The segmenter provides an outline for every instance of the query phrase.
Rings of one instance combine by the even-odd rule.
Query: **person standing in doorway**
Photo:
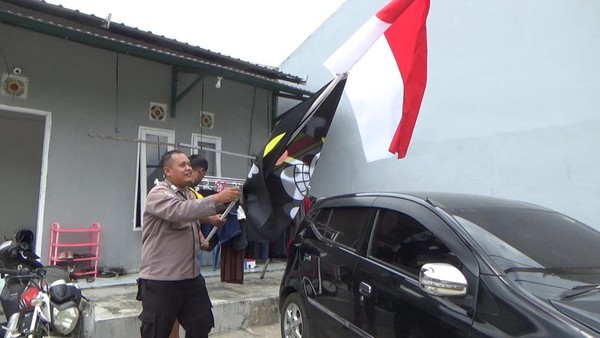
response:
[[[197,199],[187,187],[192,184],[192,169],[188,157],[177,149],[164,154],[160,162],[166,179],[156,185],[148,194],[143,220],[142,249],[139,289],[138,294],[142,301],[142,311],[139,317],[141,323],[141,338],[168,338],[176,319],[186,332],[186,338],[207,337],[214,324],[212,305],[209,298],[204,279],[200,273],[200,265],[197,258],[201,247],[209,245],[199,232],[200,222],[221,226],[223,222],[217,212],[217,208],[239,198],[240,194],[239,189],[229,188],[209,197]]]

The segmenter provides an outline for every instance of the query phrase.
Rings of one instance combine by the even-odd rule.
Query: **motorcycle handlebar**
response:
[[[31,275],[35,272],[28,269],[8,269],[0,268],[0,274],[7,275],[16,276],[27,275]]]

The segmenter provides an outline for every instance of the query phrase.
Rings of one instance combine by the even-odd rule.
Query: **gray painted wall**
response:
[[[49,152],[42,260],[47,263],[50,227],[54,221],[68,227],[84,227],[99,221],[102,225],[100,265],[122,266],[131,271],[139,268],[141,232],[132,230],[136,169],[137,144],[89,137],[88,133],[114,135],[117,128],[119,136],[137,138],[139,126],[175,130],[176,142],[190,143],[192,132],[222,137],[222,150],[245,154],[258,152],[268,136],[268,125],[270,118],[271,92],[260,89],[224,79],[220,90],[214,87],[217,78],[206,77],[202,103],[201,86],[196,87],[177,105],[177,116],[163,123],[150,121],[147,113],[150,101],[169,104],[171,89],[171,66],[108,51],[0,24],[0,42],[9,67],[20,66],[29,80],[29,92],[26,100],[1,96],[0,103],[11,106],[32,108],[52,112],[52,125]],[[244,178],[250,169],[248,159],[222,155],[222,176]],[[215,127],[211,130],[200,130],[199,115],[202,108],[215,114]],[[180,74],[180,91],[196,78],[192,75]],[[0,193],[7,194],[4,185]]]
[[[35,233],[37,221],[38,200],[40,183],[40,175],[44,129],[44,121],[42,117],[8,112],[0,110],[0,160],[0,177],[3,177],[2,190],[0,197],[0,214],[3,218],[0,222],[0,239],[4,239],[4,236],[12,237],[17,229],[29,229]]]
[[[362,191],[450,191],[472,193],[524,200],[553,208],[600,228],[600,175],[600,97],[597,92],[600,85],[600,2],[594,0],[572,1],[553,0],[509,1],[473,0],[469,1],[442,1],[432,0],[428,23],[429,65],[428,85],[407,158],[400,160],[390,159],[366,164],[348,101],[344,98],[334,120],[311,184],[315,196]],[[282,71],[309,76],[309,89],[315,90],[333,78],[321,63],[388,0],[366,1],[348,0],[321,27],[282,64]],[[290,105],[282,101],[279,106],[280,113]]]

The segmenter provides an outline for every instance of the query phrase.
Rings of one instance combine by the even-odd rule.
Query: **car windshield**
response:
[[[534,277],[524,274],[537,274],[547,282],[556,283],[566,288],[571,287],[579,283],[600,283],[600,232],[563,214],[546,209],[514,207],[493,207],[489,206],[478,208],[451,210],[455,218],[504,273],[516,273],[521,275],[517,278],[530,279]],[[570,283],[559,283],[558,280],[567,281]]]

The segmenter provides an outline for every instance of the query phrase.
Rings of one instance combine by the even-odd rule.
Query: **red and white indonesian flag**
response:
[[[427,72],[427,58],[426,21],[430,4],[430,0],[393,0],[368,21],[325,62],[325,66],[334,74],[349,73],[345,89],[356,116],[366,160],[370,162],[389,157],[397,153],[398,158],[405,158],[421,104],[426,84]]]

